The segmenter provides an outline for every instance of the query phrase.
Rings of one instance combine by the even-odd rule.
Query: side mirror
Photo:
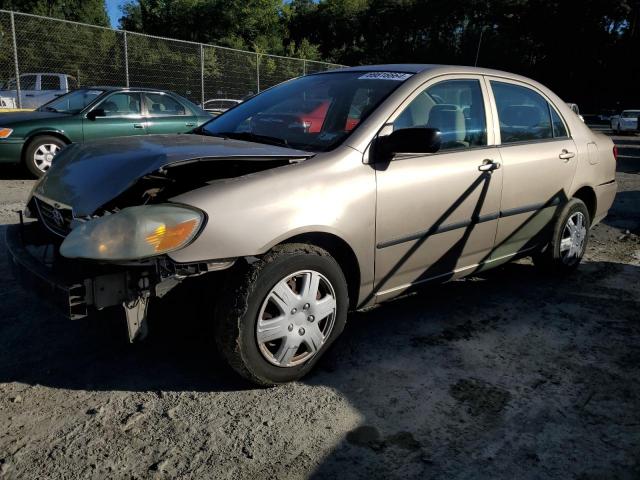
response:
[[[106,117],[106,114],[104,109],[94,109],[87,114],[87,118],[90,120],[94,121],[97,117]]]
[[[385,157],[398,153],[435,153],[441,148],[441,133],[439,129],[433,128],[419,127],[417,128],[409,128],[397,130],[386,136],[378,137],[376,143],[379,150]]]

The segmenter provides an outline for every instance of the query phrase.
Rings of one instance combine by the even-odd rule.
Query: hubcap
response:
[[[34,162],[37,168],[43,172],[47,171],[50,167],[53,159],[60,149],[59,145],[51,144],[41,144],[36,150],[34,154]]]
[[[583,253],[587,232],[585,218],[582,212],[575,212],[568,218],[563,231],[562,239],[560,245],[560,253],[562,261],[568,265],[575,264],[581,257]]]
[[[336,298],[334,289],[326,277],[316,271],[306,270],[297,272],[279,281],[268,294],[261,307],[256,326],[256,339],[262,356],[272,364],[281,367],[291,367],[304,363],[317,354],[330,335],[335,322],[336,308]]]

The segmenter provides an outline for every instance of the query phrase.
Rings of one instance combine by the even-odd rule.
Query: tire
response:
[[[59,138],[52,136],[45,135],[36,137],[30,141],[24,151],[24,156],[23,160],[30,173],[39,178],[44,175],[50,166],[54,156],[67,144]]]
[[[587,208],[583,201],[573,197],[564,207],[557,217],[555,222],[551,239],[533,258],[534,263],[539,267],[547,271],[560,274],[569,273],[576,269],[583,258],[587,245],[591,219]],[[571,232],[570,220],[577,230],[577,235]]]
[[[224,288],[215,308],[215,337],[218,351],[231,367],[247,380],[262,386],[271,386],[296,380],[306,375],[344,329],[349,303],[347,283],[340,267],[330,254],[321,248],[306,244],[287,244],[276,247],[254,263],[239,265],[230,273],[231,277]],[[318,288],[305,299],[303,292],[305,286],[313,283],[312,279],[317,281]]]

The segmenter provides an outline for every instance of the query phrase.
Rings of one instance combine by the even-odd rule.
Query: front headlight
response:
[[[7,138],[12,134],[13,130],[8,128],[1,128],[0,126],[0,138],[5,139],[3,138]]]
[[[71,231],[60,246],[60,252],[64,257],[103,260],[136,260],[154,256],[177,250],[187,245],[197,234],[204,221],[204,214],[198,210],[169,204],[127,207],[120,212],[83,223]]]

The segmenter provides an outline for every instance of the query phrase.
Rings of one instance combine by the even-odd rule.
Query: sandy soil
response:
[[[592,231],[586,260],[575,275],[561,280],[541,275],[526,259],[477,277],[444,285],[365,313],[351,314],[343,337],[304,381],[272,389],[253,389],[236,378],[212,353],[210,342],[200,332],[208,312],[185,312],[177,296],[169,297],[147,342],[129,346],[120,312],[108,312],[80,321],[67,321],[14,285],[0,240],[0,478],[436,478],[449,479],[488,478],[640,479],[640,137],[615,137],[621,149],[618,178],[620,190],[610,216]],[[18,169],[3,168],[0,172],[0,225],[18,220],[11,211],[20,208],[33,182]]]

